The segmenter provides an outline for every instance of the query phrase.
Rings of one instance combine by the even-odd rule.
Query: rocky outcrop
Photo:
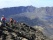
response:
[[[7,25],[4,27],[5,26],[0,26],[0,40],[50,40],[45,36],[44,36],[42,32],[33,28],[34,27],[31,27],[23,23],[18,23],[16,24],[11,25]]]

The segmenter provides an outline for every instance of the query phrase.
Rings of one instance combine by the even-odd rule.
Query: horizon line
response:
[[[6,7],[0,8],[1,9],[9,8],[18,7],[28,7],[26,6],[9,6],[11,7]],[[30,5],[29,6],[37,8],[42,8],[49,7],[53,7],[53,6],[48,6],[38,7]]]

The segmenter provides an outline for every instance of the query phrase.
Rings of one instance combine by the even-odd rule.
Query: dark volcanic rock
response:
[[[50,40],[45,36],[44,36],[42,32],[31,27],[23,23],[18,23],[16,24],[3,27],[1,25],[0,30],[0,40]]]

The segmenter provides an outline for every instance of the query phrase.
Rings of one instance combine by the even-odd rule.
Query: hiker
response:
[[[16,25],[16,21],[12,18],[10,18],[10,27],[12,27],[14,29]]]
[[[10,24],[12,25],[14,21],[13,18],[10,18]]]
[[[5,23],[6,19],[4,16],[5,15],[2,15],[1,20],[1,21],[4,27],[6,23],[6,21]]]

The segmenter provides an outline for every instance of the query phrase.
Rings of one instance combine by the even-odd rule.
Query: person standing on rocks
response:
[[[13,18],[10,18],[10,24],[12,25],[14,21]]]
[[[6,25],[6,21],[5,23],[6,19],[4,16],[5,15],[2,15],[1,20],[1,21],[4,27]]]

